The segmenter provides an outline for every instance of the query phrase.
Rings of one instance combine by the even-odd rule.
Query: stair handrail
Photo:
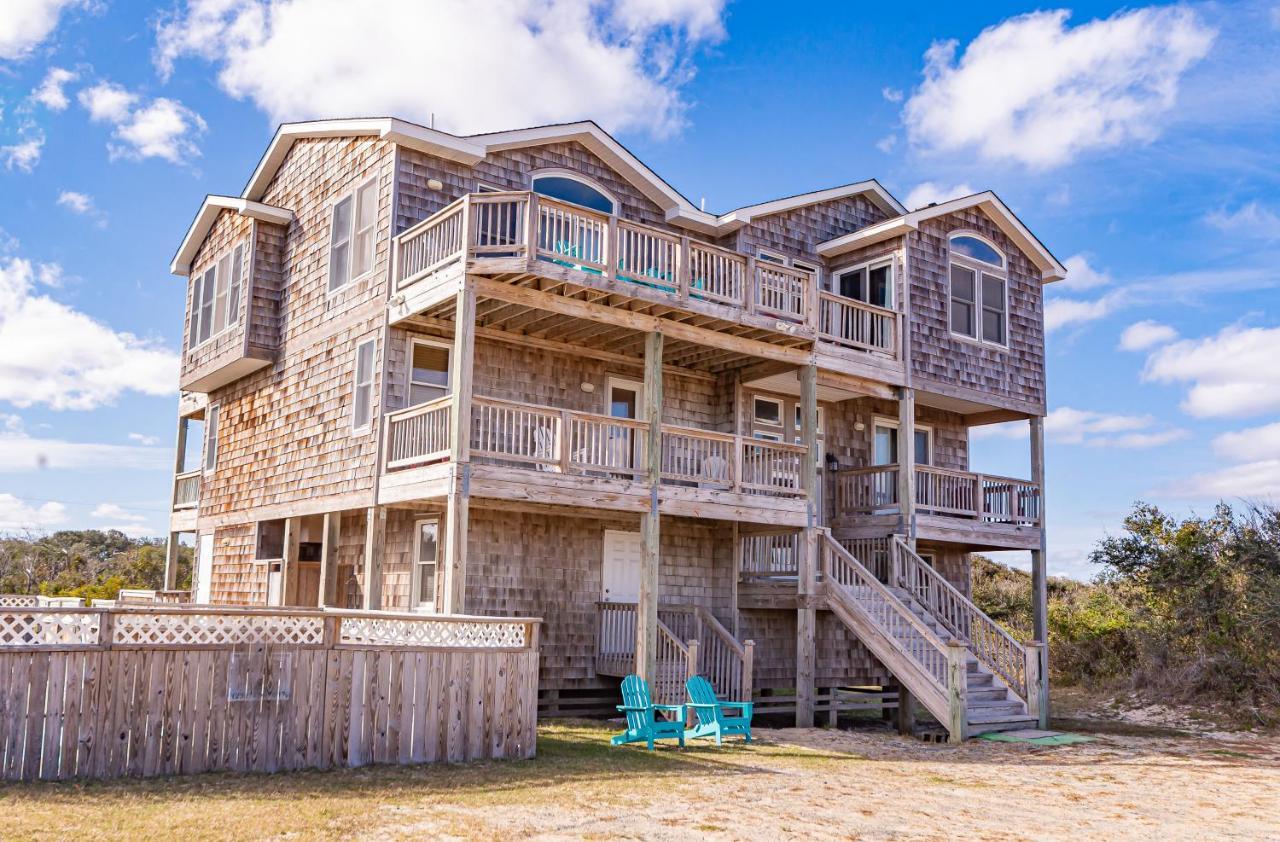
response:
[[[999,676],[1022,701],[1029,702],[1026,646],[1017,640],[925,561],[898,535],[893,535],[893,557],[891,567],[892,584],[905,589],[951,634],[965,642],[981,664]]]
[[[931,683],[945,709],[951,688],[950,684],[949,647],[895,595],[849,552],[832,538],[829,529],[823,529],[824,537],[821,554],[822,570],[827,588],[839,587],[845,591],[851,608],[866,616],[886,636],[895,642],[898,649],[907,655],[911,662]],[[879,597],[880,610],[874,613],[848,591],[853,587],[868,588]],[[896,632],[905,630],[905,626],[916,632],[924,646],[906,647]],[[837,563],[845,569],[837,571]],[[920,700],[933,710],[926,700]],[[940,711],[932,710],[938,716]]]
[[[696,640],[700,645],[695,666],[720,692],[726,701],[750,701],[752,697],[753,679],[754,641],[748,640],[741,642],[704,606],[696,606],[694,610],[700,627],[710,632],[710,636],[699,636]]]
[[[687,667],[690,661],[690,647],[677,636],[666,623],[657,619],[657,650],[655,654],[656,673],[649,682],[654,701],[660,704],[682,704],[685,700],[685,679],[689,676],[686,669],[676,670],[672,667]]]

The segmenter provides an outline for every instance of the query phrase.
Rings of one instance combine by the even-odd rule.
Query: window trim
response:
[[[230,247],[219,253],[199,272],[188,275],[191,300],[188,315],[189,322],[186,351],[191,352],[201,348],[240,326],[240,298],[246,290],[244,264],[247,239],[241,238],[233,243]],[[210,314],[211,326],[210,335],[205,339],[199,340],[200,315],[204,278],[212,272],[212,287],[214,291]],[[215,333],[212,329],[212,324],[216,323],[218,308],[217,288],[221,273],[219,267],[225,258],[228,266],[227,289],[223,315],[225,325]],[[240,283],[235,300],[230,294],[231,282],[237,265],[240,269]],[[235,260],[236,250],[241,250],[240,261]],[[234,311],[235,321],[231,319]]]
[[[205,413],[204,422],[204,443],[202,449],[201,474],[209,474],[216,471],[219,453],[218,446],[218,438],[220,423],[220,402],[210,403]]]
[[[433,563],[436,568],[435,579],[437,586],[437,594],[441,564],[441,551],[443,547],[442,519],[438,516],[415,518],[413,530],[412,563],[411,578],[410,611],[436,613],[436,594],[432,594],[430,602],[426,604],[421,598],[420,560],[419,555],[421,547],[421,529],[423,525],[433,522],[436,526],[436,558]]]
[[[958,229],[947,234],[947,270],[946,274],[947,294],[946,320],[949,334],[956,339],[997,350],[1008,350],[1010,346],[1010,329],[1009,254],[980,233],[966,229]],[[954,264],[974,273],[974,335],[954,331],[952,325],[952,304],[953,300],[951,268]],[[983,284],[983,274],[1002,281],[1003,291],[1002,307],[1004,342],[989,340],[983,337],[983,319],[985,307]],[[955,252],[951,247],[951,241],[959,237],[971,237],[988,245],[1000,255],[1004,262],[1002,267]]]
[[[635,392],[637,398],[637,417],[633,420],[645,420],[647,409],[646,396],[643,381],[631,379],[623,375],[610,374],[606,378],[606,386],[604,400],[603,414],[612,418],[611,412],[612,408],[612,391],[616,387]]]
[[[372,228],[374,235],[373,243],[374,249],[369,269],[358,275],[353,274],[352,263],[354,258],[356,226],[359,215],[359,194],[373,182],[376,186],[377,176],[372,176],[356,184],[351,190],[329,198],[329,235],[326,247],[326,296],[332,296],[346,290],[376,273],[376,247],[381,229],[375,211],[375,218]],[[337,205],[349,198],[352,200],[351,222],[347,241],[349,248],[348,268],[349,278],[342,284],[335,287],[332,283],[332,259],[334,220],[334,215]],[[375,188],[375,203],[381,199]]]
[[[475,193],[495,193],[510,192],[509,188],[501,188],[494,185],[492,183],[477,179]]]
[[[790,267],[790,260],[784,255],[778,252],[768,249],[758,248],[756,254],[756,259],[786,267]]]
[[[421,405],[412,403],[413,377],[413,362],[415,346],[420,344],[443,349],[448,352],[448,367],[446,371],[446,382],[442,398],[452,394],[455,354],[454,344],[446,340],[433,337],[409,336],[408,341],[405,380],[405,408]],[[420,384],[429,386],[433,384]]]
[[[615,194],[594,180],[575,171],[563,168],[543,168],[529,172],[529,190],[541,197],[536,188],[535,183],[539,178],[548,177],[561,177],[578,182],[598,192],[612,203],[613,209],[608,213],[567,200],[549,196],[544,197],[553,201],[562,202],[589,212],[611,216],[619,216],[621,203]]]
[[[751,397],[751,420],[752,426],[777,427],[781,434],[785,432],[787,425],[784,399],[753,393]],[[777,407],[777,422],[771,422],[761,419],[757,413],[756,406],[757,402],[771,403]]]
[[[901,425],[897,419],[877,415],[872,417],[871,433],[871,461],[874,467],[879,467],[875,462],[875,433],[876,427],[886,427],[897,431]],[[934,427],[932,424],[925,424],[917,423],[913,426],[915,431],[924,431],[928,438],[928,454],[931,461],[923,466],[927,467],[934,467],[936,460],[936,443]],[[917,467],[923,463],[914,462]]]
[[[352,389],[351,394],[351,434],[365,434],[371,432],[375,415],[374,408],[374,388],[377,383],[377,337],[372,337],[357,343],[353,353]],[[366,347],[370,347],[371,360],[370,373],[370,379],[367,384],[369,389],[369,419],[363,424],[357,424],[356,411],[357,407],[358,393],[361,387],[360,380],[360,352]]]
[[[887,305],[881,308],[896,312],[898,301],[897,281],[894,254],[890,252],[868,260],[834,269],[829,272],[831,293],[847,300],[858,301],[869,306],[880,307],[880,305],[849,298],[838,292],[837,287],[840,279],[844,274],[863,270],[867,271],[868,294],[870,290],[870,283],[869,274],[871,270],[886,266],[889,271],[888,289],[889,301]]]
[[[260,543],[262,524],[267,522],[282,521],[288,520],[286,518],[266,518],[254,520],[254,532],[253,545],[254,555],[252,559],[252,563],[257,564],[263,564],[278,563],[283,561],[284,553],[286,548],[283,545],[283,539],[284,535],[282,533],[282,548],[281,555],[277,557],[270,557],[258,558],[258,554]],[[287,525],[284,528],[287,533]]]

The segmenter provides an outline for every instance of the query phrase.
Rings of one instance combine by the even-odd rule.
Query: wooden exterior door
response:
[[[606,530],[604,534],[602,572],[602,601],[610,602],[637,603],[640,588],[641,552],[641,537],[639,532]]]

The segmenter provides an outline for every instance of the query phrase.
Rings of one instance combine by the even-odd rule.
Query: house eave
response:
[[[224,210],[231,210],[237,214],[273,224],[288,225],[294,218],[293,211],[238,197],[207,195],[202,203],[169,267],[171,274],[182,276],[189,274],[191,263],[196,253],[211,229],[218,215]]]

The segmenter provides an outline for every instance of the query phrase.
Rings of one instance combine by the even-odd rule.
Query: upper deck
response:
[[[397,236],[391,314],[393,325],[422,316],[445,315],[463,275],[477,276],[477,298],[495,303],[478,309],[479,326],[525,334],[576,319],[615,323],[619,329],[660,329],[668,333],[678,349],[668,363],[689,366],[708,359],[706,344],[749,349],[747,353],[794,363],[813,353],[822,367],[896,384],[903,382],[902,313],[822,290],[814,272],[758,258],[686,236],[525,191],[470,193]],[[603,329],[574,337],[586,347],[612,348],[616,337]]]

